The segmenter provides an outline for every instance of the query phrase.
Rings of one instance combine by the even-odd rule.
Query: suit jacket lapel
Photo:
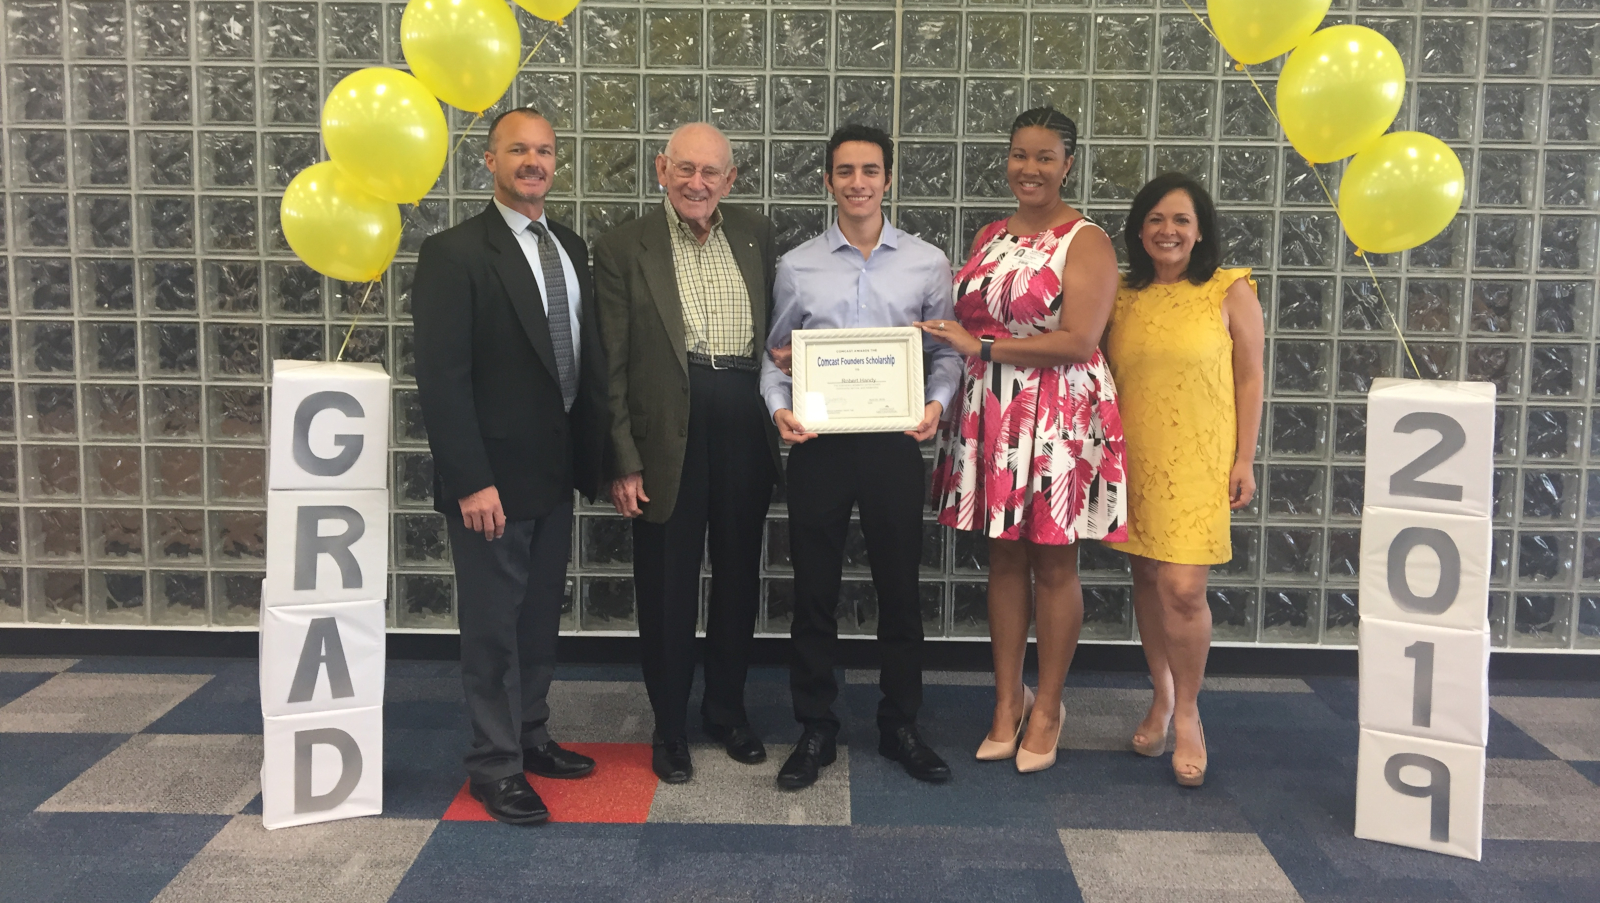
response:
[[[494,251],[494,267],[535,352],[552,376],[559,383],[559,376],[547,318],[535,278],[522,248],[493,203],[484,214],[487,242]]]
[[[728,210],[724,210],[724,233],[747,286],[754,334],[754,346],[760,352],[764,347],[767,335],[766,283],[763,273],[763,262],[750,234],[750,230],[738,228],[736,219],[730,219]]]
[[[640,264],[652,299],[662,320],[680,366],[687,372],[686,336],[684,324],[682,303],[678,291],[670,237],[665,212],[660,208],[648,215],[640,233]]]

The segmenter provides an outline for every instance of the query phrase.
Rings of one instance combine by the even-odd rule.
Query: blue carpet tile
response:
[[[590,780],[540,784],[558,824],[520,829],[490,821],[462,791],[467,727],[457,666],[447,663],[391,663],[385,679],[384,815],[272,832],[262,830],[255,760],[262,726],[253,660],[104,658],[0,660],[0,900],[4,903],[291,901],[454,903],[506,899],[558,903],[778,903],[1019,901],[1254,903],[1557,903],[1600,900],[1600,684],[1525,680],[1493,682],[1484,859],[1479,863],[1354,838],[1358,695],[1353,679],[1217,678],[1200,698],[1211,759],[1205,788],[1186,791],[1173,783],[1169,757],[1136,757],[1126,745],[1148,702],[1149,680],[1138,674],[1073,674],[1063,695],[1069,712],[1055,768],[1021,776],[1011,762],[979,763],[971,755],[987,729],[994,699],[986,674],[927,674],[920,728],[955,771],[948,785],[922,785],[877,753],[875,674],[840,670],[841,758],[811,790],[782,794],[772,781],[797,734],[784,669],[753,670],[747,692],[749,719],[768,743],[769,760],[755,767],[734,763],[702,733],[695,694],[689,723],[698,776],[688,786],[658,786],[645,768],[652,719],[636,666],[563,665],[552,689],[551,730],[559,741],[586,745],[608,763]]]

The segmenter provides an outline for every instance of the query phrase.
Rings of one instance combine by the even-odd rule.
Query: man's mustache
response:
[[[549,178],[549,173],[541,167],[533,166],[521,167],[515,172],[514,177],[518,179],[531,178]]]

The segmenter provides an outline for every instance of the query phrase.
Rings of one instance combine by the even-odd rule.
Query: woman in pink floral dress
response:
[[[1018,771],[1038,771],[1053,765],[1065,711],[1060,694],[1082,625],[1082,594],[1077,572],[1077,542],[1084,538],[1114,542],[1126,539],[1124,448],[1112,377],[1098,346],[1118,288],[1117,262],[1108,236],[1060,198],[1075,151],[1075,123],[1056,110],[1045,108],[1024,112],[1014,123],[1007,176],[1019,205],[1014,215],[983,228],[956,279],[958,321],[921,322],[922,329],[966,355],[965,381],[945,422],[933,478],[933,498],[942,524],[989,536],[988,616],[996,677],[997,702],[990,731],[977,752],[980,760],[1015,758]],[[1036,611],[1039,663],[1038,698],[1021,681],[1032,599]]]

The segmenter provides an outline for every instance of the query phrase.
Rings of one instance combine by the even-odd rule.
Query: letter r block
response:
[[[387,453],[390,412],[388,376],[379,365],[336,362],[275,361],[272,391],[269,489],[381,489],[387,486]]]
[[[269,491],[268,496],[268,542],[267,571],[263,589],[264,608],[332,602],[382,600],[387,598],[388,536],[388,502],[386,489],[343,491]]]

